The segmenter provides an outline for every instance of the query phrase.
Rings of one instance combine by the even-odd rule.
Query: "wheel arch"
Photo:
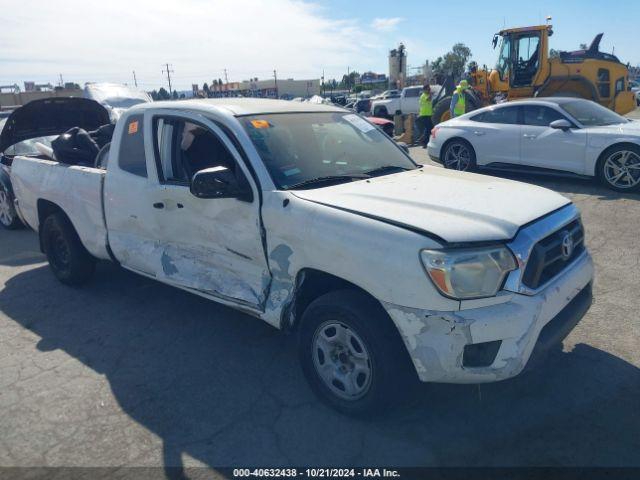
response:
[[[470,141],[462,136],[458,134],[457,135],[447,139],[442,145],[440,151],[440,161],[444,163],[443,155],[448,145],[457,140],[466,143],[472,150],[475,156],[477,163],[477,153],[474,147]]]
[[[40,252],[44,253],[44,247],[42,235],[42,227],[46,219],[50,216],[56,213],[61,213],[69,222],[79,239],[80,238],[77,232],[77,230],[70,218],[60,206],[54,202],[41,198],[37,200],[38,228]]]
[[[640,142],[635,142],[631,140],[625,139],[617,139],[605,148],[602,151],[598,156],[596,162],[593,163],[593,169],[592,173],[594,177],[599,178],[600,176],[600,167],[601,163],[611,151],[619,147],[632,147],[640,151]]]
[[[296,278],[293,300],[283,311],[283,330],[290,332],[297,332],[302,324],[302,318],[307,307],[316,299],[330,292],[349,290],[357,292],[371,299],[380,313],[380,319],[384,327],[390,329],[389,333],[402,348],[404,365],[410,366],[412,378],[418,378],[408,345],[403,336],[399,327],[378,299],[373,295],[363,288],[348,280],[324,271],[312,268],[302,268]]]

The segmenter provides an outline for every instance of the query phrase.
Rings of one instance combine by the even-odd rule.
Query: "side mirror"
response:
[[[222,166],[203,169],[199,171],[193,176],[190,187],[191,193],[198,198],[208,199],[217,198],[236,198],[246,201],[252,201],[253,197],[249,184],[241,187],[234,173],[227,168]]]
[[[554,121],[549,124],[549,127],[555,129],[560,129],[564,131],[568,131],[572,128],[572,124],[568,121],[565,119],[560,119]]]
[[[409,146],[404,142],[397,142],[397,144],[405,153],[409,154]]]

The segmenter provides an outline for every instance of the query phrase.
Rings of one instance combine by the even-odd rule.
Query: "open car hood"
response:
[[[93,100],[83,98],[61,97],[50,98],[32,101],[18,108],[8,117],[0,135],[0,152],[4,152],[9,147],[23,141],[35,138],[61,134],[73,127],[79,127],[88,131],[94,130],[103,125],[110,123],[109,111],[99,103]]]

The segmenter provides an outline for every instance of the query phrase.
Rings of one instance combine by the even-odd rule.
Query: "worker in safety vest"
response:
[[[419,99],[419,114],[416,122],[419,132],[422,132],[422,140],[423,148],[426,148],[433,126],[432,122],[433,104],[431,89],[429,84],[425,84],[421,95]]]
[[[464,114],[466,111],[466,99],[464,93],[465,90],[469,88],[468,80],[461,80],[454,93],[451,101],[450,108],[450,112],[451,118],[457,117]]]

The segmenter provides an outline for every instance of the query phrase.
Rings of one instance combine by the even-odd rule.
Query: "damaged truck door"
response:
[[[270,279],[261,236],[257,190],[238,152],[225,134],[211,121],[199,115],[191,115],[181,112],[158,110],[146,113],[143,127],[139,118],[131,116],[121,134],[131,142],[144,142],[144,148],[138,151],[120,152],[118,165],[110,165],[110,174],[105,187],[105,208],[107,224],[112,228],[109,239],[114,254],[125,267],[140,271],[166,282],[204,294],[238,302],[259,311],[264,303],[264,293]],[[122,184],[129,182],[144,183],[131,191],[134,199],[111,201],[110,189],[115,188],[122,195]],[[216,171],[227,180],[225,192],[218,189],[213,193],[206,171]],[[138,155],[138,162],[144,162],[144,167],[128,168],[134,160],[126,155]],[[199,190],[194,190],[192,183],[196,174],[204,170],[198,177]],[[145,178],[139,172],[149,172]]]

